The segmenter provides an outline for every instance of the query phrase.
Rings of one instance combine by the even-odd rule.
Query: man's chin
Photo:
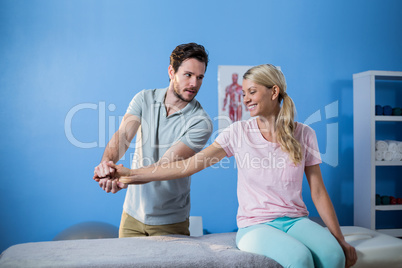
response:
[[[182,95],[183,94],[178,94],[175,92],[176,97],[177,97],[181,100],[185,102],[191,102],[195,97],[195,95],[191,97],[187,97],[187,98]]]
[[[189,103],[190,102],[195,98],[193,96],[190,100],[190,98],[184,98],[180,99],[182,100]]]

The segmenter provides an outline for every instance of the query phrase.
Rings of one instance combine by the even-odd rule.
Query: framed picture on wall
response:
[[[242,82],[244,73],[253,66],[218,65],[218,99],[219,131],[221,131],[228,126],[233,123],[237,121],[246,120],[250,118],[247,108],[243,103]]]

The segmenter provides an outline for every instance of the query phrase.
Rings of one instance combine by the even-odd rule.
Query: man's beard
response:
[[[180,99],[181,100],[185,102],[191,102],[194,98],[195,96],[195,94],[193,98],[189,100],[184,98],[181,94],[178,93],[178,90],[175,89],[178,88],[174,85],[173,91],[174,95]]]

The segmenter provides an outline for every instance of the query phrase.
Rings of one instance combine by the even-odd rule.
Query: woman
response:
[[[303,124],[294,122],[294,105],[292,99],[286,94],[286,82],[283,73],[272,65],[267,64],[254,67],[247,71],[243,77],[243,86],[244,102],[253,118],[247,121],[236,122],[223,131],[217,138],[213,144],[191,158],[173,163],[133,170],[118,166],[110,162],[109,166],[116,169],[116,175],[121,183],[138,183],[157,180],[168,180],[188,176],[216,163],[226,156],[235,156],[238,168],[238,194],[239,206],[237,220],[239,229],[235,240],[240,250],[264,255],[273,259],[285,267],[351,267],[357,260],[355,249],[344,240],[333,206],[324,185],[319,165],[321,161],[315,133],[311,128]],[[302,188],[303,172],[305,172],[311,191],[312,200],[329,231],[307,218],[308,212],[302,198]]]

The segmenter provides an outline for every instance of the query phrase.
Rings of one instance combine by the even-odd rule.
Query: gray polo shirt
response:
[[[170,147],[178,141],[182,142],[196,152],[200,151],[204,147],[212,132],[213,127],[211,119],[198,102],[194,99],[190,102],[181,110],[167,117],[164,101],[167,88],[163,89],[144,90],[135,95],[126,112],[140,117],[141,125],[137,133],[135,150],[132,164],[132,168],[137,168],[150,165],[158,161]],[[130,185],[127,190],[126,196],[123,208],[129,215],[142,222],[149,225],[162,225],[176,223],[185,221],[189,217],[190,207],[190,177],[186,177],[180,179],[152,182],[141,185]]]

